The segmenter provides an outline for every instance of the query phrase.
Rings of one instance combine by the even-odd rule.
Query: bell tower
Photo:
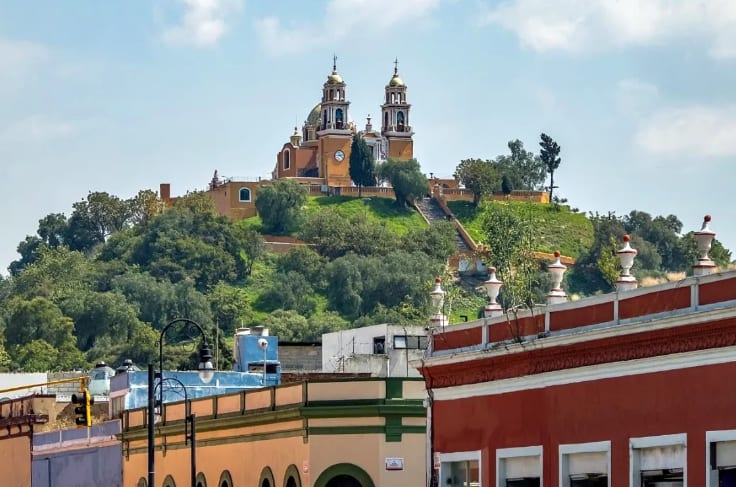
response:
[[[406,94],[407,87],[398,75],[398,61],[397,58],[394,62],[394,74],[385,88],[385,102],[382,106],[382,124],[381,133],[388,142],[388,157],[393,159],[406,160],[413,158],[413,135],[409,115],[411,105],[407,103]]]
[[[333,56],[333,68],[324,84],[317,132],[318,144],[318,159],[319,175],[328,186],[349,186],[351,181],[349,174],[349,157],[353,128],[348,117],[349,102],[346,96],[346,85],[336,68],[336,56]]]
[[[350,103],[347,100],[345,92],[346,84],[336,70],[336,55],[333,59],[333,68],[332,73],[328,75],[327,80],[323,85],[323,92],[321,104],[321,118],[318,132],[318,136],[329,133],[345,134],[349,134],[348,119],[348,108]]]

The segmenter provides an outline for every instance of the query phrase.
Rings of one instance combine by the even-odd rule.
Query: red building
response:
[[[696,276],[679,281],[641,289],[630,279],[622,279],[617,292],[576,301],[550,305],[514,318],[500,316],[457,325],[434,327],[431,351],[419,366],[430,394],[431,451],[434,481],[440,486],[573,486],[660,486],[736,486],[736,272],[714,273],[707,255],[694,268]],[[626,244],[623,255],[634,251]]]

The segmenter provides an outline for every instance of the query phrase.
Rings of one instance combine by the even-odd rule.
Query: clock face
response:
[[[344,160],[345,156],[344,152],[341,150],[339,150],[335,152],[334,157],[337,162],[341,162]]]

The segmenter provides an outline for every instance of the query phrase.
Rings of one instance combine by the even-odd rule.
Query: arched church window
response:
[[[404,130],[404,124],[405,122],[404,115],[403,111],[398,111],[397,114],[397,130],[401,132],[405,131]]]
[[[323,129],[327,128],[327,112],[326,109],[323,113],[323,125],[322,127]]]
[[[290,168],[290,151],[286,149],[283,153],[283,169],[285,170],[289,170]]]
[[[335,113],[336,125],[338,129],[342,129],[343,127],[343,111],[341,108],[337,108]]]
[[[242,202],[251,202],[251,191],[248,187],[244,187],[239,189],[239,201]]]
[[[384,115],[384,129],[387,130],[388,130],[388,112],[385,112]]]

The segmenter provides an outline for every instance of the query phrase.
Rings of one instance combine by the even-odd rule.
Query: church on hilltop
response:
[[[289,178],[308,187],[310,194],[347,194],[354,190],[349,171],[349,162],[353,135],[358,135],[372,148],[374,160],[379,162],[389,159],[408,160],[413,158],[413,132],[410,123],[410,105],[407,101],[407,87],[398,74],[398,60],[394,62],[393,74],[384,90],[384,99],[381,108],[381,130],[375,130],[369,114],[364,128],[360,131],[349,115],[350,104],[346,92],[347,85],[337,70],[336,57],[331,71],[323,85],[321,99],[309,113],[300,132],[296,126],[288,142],[281,147],[276,157],[276,163],[271,180],[260,179],[221,178],[216,170],[206,191],[213,201],[219,213],[235,219],[249,218],[258,215],[255,204],[259,189],[274,180]],[[177,197],[172,197],[169,183],[161,183],[160,194],[163,201],[170,205]],[[381,196],[392,197],[390,188],[381,188]]]
[[[272,174],[273,179],[294,178],[306,184],[317,184],[330,187],[344,187],[352,184],[349,174],[349,162],[352,137],[357,134],[371,147],[375,161],[390,159],[408,160],[413,157],[413,134],[410,122],[410,107],[406,95],[407,87],[398,74],[398,61],[394,61],[394,73],[385,88],[384,102],[381,106],[381,130],[375,130],[369,114],[363,130],[359,130],[349,116],[350,102],[346,93],[347,85],[337,70],[335,57],[332,71],[323,85],[321,101],[312,108],[303,124],[301,134],[296,126],[289,141],[282,146],[276,157],[276,165]]]

